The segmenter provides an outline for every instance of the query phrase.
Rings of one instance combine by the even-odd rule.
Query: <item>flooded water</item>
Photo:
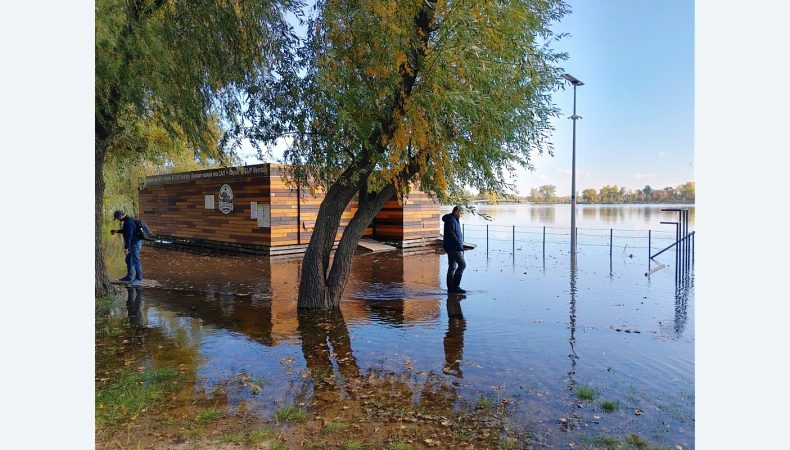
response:
[[[673,241],[674,229],[658,222],[676,220],[678,213],[661,213],[662,206],[588,206],[579,208],[579,252],[576,266],[570,265],[567,206],[480,206],[493,223],[468,214],[463,217],[467,241],[478,245],[466,253],[467,267],[462,284],[468,295],[447,297],[443,282],[448,259],[434,247],[408,254],[396,252],[357,255],[339,313],[298,313],[296,308],[300,259],[268,261],[260,257],[209,256],[146,246],[143,251],[144,274],[162,287],[129,290],[127,309],[116,311],[149,342],[146,358],[154,365],[158,361],[176,362],[191,383],[178,399],[186,405],[197,393],[215,393],[215,404],[229,411],[271,416],[282,405],[307,404],[318,414],[330,416],[355,395],[354,381],[373,376],[390,381],[377,388],[390,400],[414,404],[431,403],[451,410],[474,404],[482,394],[506,405],[511,424],[536,448],[591,448],[589,437],[603,435],[624,438],[635,433],[657,446],[694,448],[694,304],[693,269],[676,276],[674,250],[657,257],[657,262],[668,266],[648,276],[648,251],[656,252]],[[575,393],[582,386],[594,390],[595,400],[581,400]],[[604,399],[618,402],[618,409],[607,413],[600,404]],[[116,260],[115,275],[122,276]]]

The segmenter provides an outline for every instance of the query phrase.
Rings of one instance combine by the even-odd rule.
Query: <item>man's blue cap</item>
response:
[[[116,220],[118,219],[125,214],[123,210],[116,210],[114,213],[114,217]]]

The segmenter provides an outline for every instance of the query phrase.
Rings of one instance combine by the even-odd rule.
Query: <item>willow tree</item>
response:
[[[168,134],[164,140],[187,143],[200,155],[216,155],[232,148],[234,131],[238,130],[243,93],[250,80],[277,74],[271,68],[292,60],[286,55],[295,38],[284,18],[285,11],[294,6],[299,0],[262,0],[251,2],[239,0],[96,0],[95,93],[95,289],[97,297],[109,291],[101,240],[102,207],[105,188],[104,167],[108,157],[124,158],[148,152],[157,144],[153,130],[162,129]],[[224,133],[214,132],[216,123],[222,125]],[[174,144],[160,141],[163,149]]]
[[[327,188],[302,265],[298,305],[302,308],[337,308],[350,270],[352,256],[363,231],[393,193],[403,199],[413,185],[445,202],[459,199],[465,186],[488,192],[505,194],[512,187],[507,181],[518,166],[531,168],[530,157],[534,152],[550,151],[550,119],[559,112],[551,101],[551,93],[562,85],[559,64],[566,56],[551,47],[561,37],[552,32],[551,25],[569,11],[560,0],[492,1],[380,0],[328,1],[318,1],[308,23],[306,43],[300,50],[299,72],[275,81],[284,85],[278,92],[290,92],[288,97],[257,96],[248,112],[255,127],[249,136],[265,144],[289,135],[283,161],[298,168],[294,177],[326,181]],[[334,258],[330,259],[342,212],[356,195],[360,206],[341,236]]]

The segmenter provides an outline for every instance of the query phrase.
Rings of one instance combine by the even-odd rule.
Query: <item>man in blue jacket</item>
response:
[[[117,230],[123,235],[125,254],[125,260],[127,267],[127,275],[119,280],[134,284],[140,284],[142,280],[142,270],[140,257],[140,253],[143,241],[138,235],[137,230],[137,225],[133,219],[125,214],[124,210],[116,210],[114,213],[114,219],[120,221],[122,226],[121,230]],[[133,276],[136,271],[136,277]],[[113,234],[117,231],[113,230]]]
[[[443,246],[448,256],[448,269],[446,281],[447,285],[447,289],[449,293],[465,293],[466,291],[460,288],[460,284],[463,272],[466,266],[464,258],[463,236],[460,224],[460,218],[462,214],[461,207],[455,206],[450,214],[446,214],[441,218],[444,223]]]

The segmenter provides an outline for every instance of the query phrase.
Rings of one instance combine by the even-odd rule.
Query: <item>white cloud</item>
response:
[[[659,158],[660,157],[663,157],[669,155],[669,152],[665,151],[667,150],[663,150],[658,153]]]
[[[656,175],[652,173],[635,173],[633,176],[634,179],[638,181],[647,180],[651,180],[655,179]]]
[[[540,175],[538,178],[539,181],[541,182],[545,182],[549,181],[549,178],[545,175]]]
[[[557,169],[557,173],[564,175],[570,176],[572,174],[572,170],[570,169]]]

